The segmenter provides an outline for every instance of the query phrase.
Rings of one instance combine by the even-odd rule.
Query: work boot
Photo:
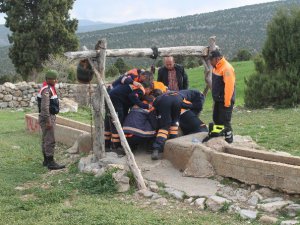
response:
[[[46,156],[47,166],[49,170],[57,170],[65,168],[65,165],[60,165],[55,162],[53,156],[48,156],[47,158]]]
[[[157,160],[162,158],[162,153],[160,153],[158,149],[154,149],[152,153],[151,158],[153,160]]]
[[[42,164],[45,168],[47,165],[47,161],[45,153],[43,152],[43,153],[44,160]]]
[[[231,130],[227,130],[225,133],[225,141],[230,144],[231,143],[233,142],[233,134]]]
[[[123,148],[121,147],[117,147],[119,148],[115,149],[116,154],[117,152],[118,157],[122,157],[126,155],[126,154]]]

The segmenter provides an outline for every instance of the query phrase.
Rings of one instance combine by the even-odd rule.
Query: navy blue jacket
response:
[[[118,85],[109,92],[109,95],[113,102],[115,101],[119,101],[120,102],[128,107],[135,105],[139,106],[140,108],[147,109],[149,108],[149,105],[142,102],[141,100],[144,95],[144,93],[141,89],[137,89],[133,90],[131,85]]]

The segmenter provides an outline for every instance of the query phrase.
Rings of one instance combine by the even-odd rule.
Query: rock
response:
[[[125,169],[124,165],[116,164],[107,164],[106,168],[107,170],[116,169],[121,170],[125,170]]]
[[[184,193],[184,192],[173,189],[173,188],[168,187],[164,189],[168,194],[175,198],[179,200],[183,200],[185,194]]]
[[[273,191],[269,188],[264,187],[256,191],[264,198],[269,198],[274,197],[275,193],[274,191]]]
[[[158,192],[159,190],[159,188],[156,183],[151,183],[149,186],[150,190],[154,192]]]
[[[114,152],[106,152],[105,158],[100,159],[99,161],[99,165],[103,166],[101,167],[105,167],[109,164],[114,164],[123,165],[125,169],[125,170],[129,170],[127,163],[127,161],[126,157],[120,157],[122,158],[118,157],[118,155]]]
[[[266,212],[271,212],[271,213],[279,210],[286,206],[291,202],[288,201],[276,201],[278,202],[273,202],[262,204],[258,204],[258,208]]]
[[[242,218],[247,219],[253,220],[256,219],[258,211],[257,213],[257,211],[242,209],[239,214]]]
[[[253,191],[257,190],[256,189],[256,185],[254,184],[253,184],[250,186],[250,190]]]
[[[112,174],[112,176],[115,180],[117,182],[118,192],[126,192],[130,189],[130,185],[129,183],[130,179],[126,175],[127,172],[124,170],[120,170]]]
[[[256,206],[258,204],[259,200],[259,199],[256,195],[252,195],[248,200],[247,203],[252,206]]]
[[[60,100],[60,113],[73,112],[77,112],[78,110],[78,103],[72,100],[67,98],[62,98],[64,99]]]
[[[103,175],[104,175],[104,174],[107,170],[105,168],[101,168],[96,171],[93,171],[95,175],[95,177],[99,177]]]
[[[31,97],[30,102],[34,102],[32,103],[36,102],[36,97]]]
[[[32,88],[31,87],[28,91],[28,93],[32,93],[31,94],[35,92],[36,91]]]
[[[193,197],[191,197],[189,198],[184,200],[184,204],[185,203],[191,204],[193,201],[194,200]]]
[[[279,224],[282,225],[295,225],[298,224],[296,225],[300,224],[300,222],[297,220],[285,220],[287,221],[283,221]]]
[[[8,102],[12,100],[13,96],[11,95],[4,95],[3,100],[3,101]]]
[[[29,105],[28,102],[22,101],[20,103],[22,107],[27,107]]]
[[[92,163],[95,163],[96,161],[95,157],[93,156],[95,155],[90,154],[92,155],[90,155],[86,157],[82,157],[79,162],[78,165],[79,170],[82,172],[84,171],[86,167]]]
[[[253,196],[257,196],[260,201],[263,200],[263,196],[259,193],[256,191],[255,191],[250,194]]]
[[[193,151],[192,155],[189,160],[183,173],[184,176],[199,177],[201,178],[206,177],[211,177],[215,175],[215,173],[214,169],[209,160],[208,155],[209,154],[205,153],[205,149],[200,147],[198,148],[197,148]]]
[[[7,108],[8,107],[8,103],[6,102],[0,102],[0,108]]]
[[[204,198],[199,198],[195,200],[194,205],[198,207],[199,209],[204,210],[205,208],[205,203],[206,199]]]
[[[18,90],[16,90],[13,94],[13,96],[18,97],[22,96],[22,91]]]
[[[230,145],[225,141],[224,137],[215,137],[217,138],[212,138],[207,142],[204,144],[208,147],[220,152],[224,152],[224,149],[228,146]]]
[[[4,96],[1,92],[0,95],[0,99],[3,99]]]
[[[287,212],[288,215],[292,217],[293,217],[300,213],[300,204],[290,204],[292,205],[287,205],[289,206],[285,207],[284,211]]]
[[[234,189],[233,187],[229,186],[225,186],[221,188],[220,188],[217,193],[218,195],[223,196],[223,197],[235,202],[246,202],[250,193],[251,192],[245,189],[240,188]]]
[[[155,200],[161,198],[162,196],[156,193],[155,192],[151,198],[151,200]]]
[[[231,201],[225,198],[217,196],[211,196],[207,199],[206,203],[207,207],[211,210],[215,212],[219,211],[224,205],[224,204],[228,203],[229,205],[231,202]]]
[[[275,224],[279,221],[278,220],[276,217],[272,217],[267,215],[263,215],[259,220],[259,222],[263,223],[264,224]]]
[[[16,89],[16,87],[13,83],[7,82],[6,81],[3,85],[4,87],[14,90]]]
[[[163,206],[167,204],[168,202],[168,200],[166,198],[162,197],[163,198],[159,198],[153,201],[157,204],[162,205],[163,205]]]
[[[66,151],[71,154],[84,153],[88,153],[90,152],[92,148],[92,144],[91,137],[90,133],[85,132],[81,134],[80,134],[76,140],[73,146]]]
[[[139,190],[137,193],[141,196],[146,197],[144,198],[149,198],[153,197],[155,193],[146,189],[141,189],[143,190]]]
[[[269,203],[279,201],[283,201],[283,198],[279,197],[274,197],[276,198],[269,198],[262,200],[262,203]]]
[[[234,205],[230,205],[228,209],[228,211],[230,214],[234,214],[239,213],[241,209],[237,204],[232,204]]]

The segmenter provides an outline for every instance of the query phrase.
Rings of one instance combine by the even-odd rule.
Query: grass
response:
[[[182,224],[248,224],[236,217],[221,213],[216,214],[208,212],[202,212],[188,206],[173,204],[173,208],[167,206],[162,209],[157,208],[153,206],[142,207],[143,201],[131,201],[131,194],[113,194],[106,190],[112,187],[110,176],[100,178],[96,179],[88,174],[82,174],[78,172],[76,164],[70,164],[65,171],[50,172],[41,165],[42,159],[42,155],[40,151],[40,135],[34,135],[26,133],[24,121],[24,112],[20,112],[4,110],[0,112],[0,118],[1,122],[0,127],[0,168],[0,224],[61,224],[65,225],[82,224]],[[64,146],[59,146],[56,157],[61,161],[65,155]]]

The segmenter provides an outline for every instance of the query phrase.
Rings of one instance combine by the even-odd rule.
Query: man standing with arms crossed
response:
[[[233,143],[233,136],[231,124],[231,120],[233,108],[235,100],[235,74],[234,69],[232,66],[223,56],[218,50],[213,50],[215,51],[210,52],[209,57],[210,62],[213,67],[212,76],[212,96],[214,101],[213,118],[214,124],[219,125],[224,125],[225,136],[225,140],[229,143]]]

